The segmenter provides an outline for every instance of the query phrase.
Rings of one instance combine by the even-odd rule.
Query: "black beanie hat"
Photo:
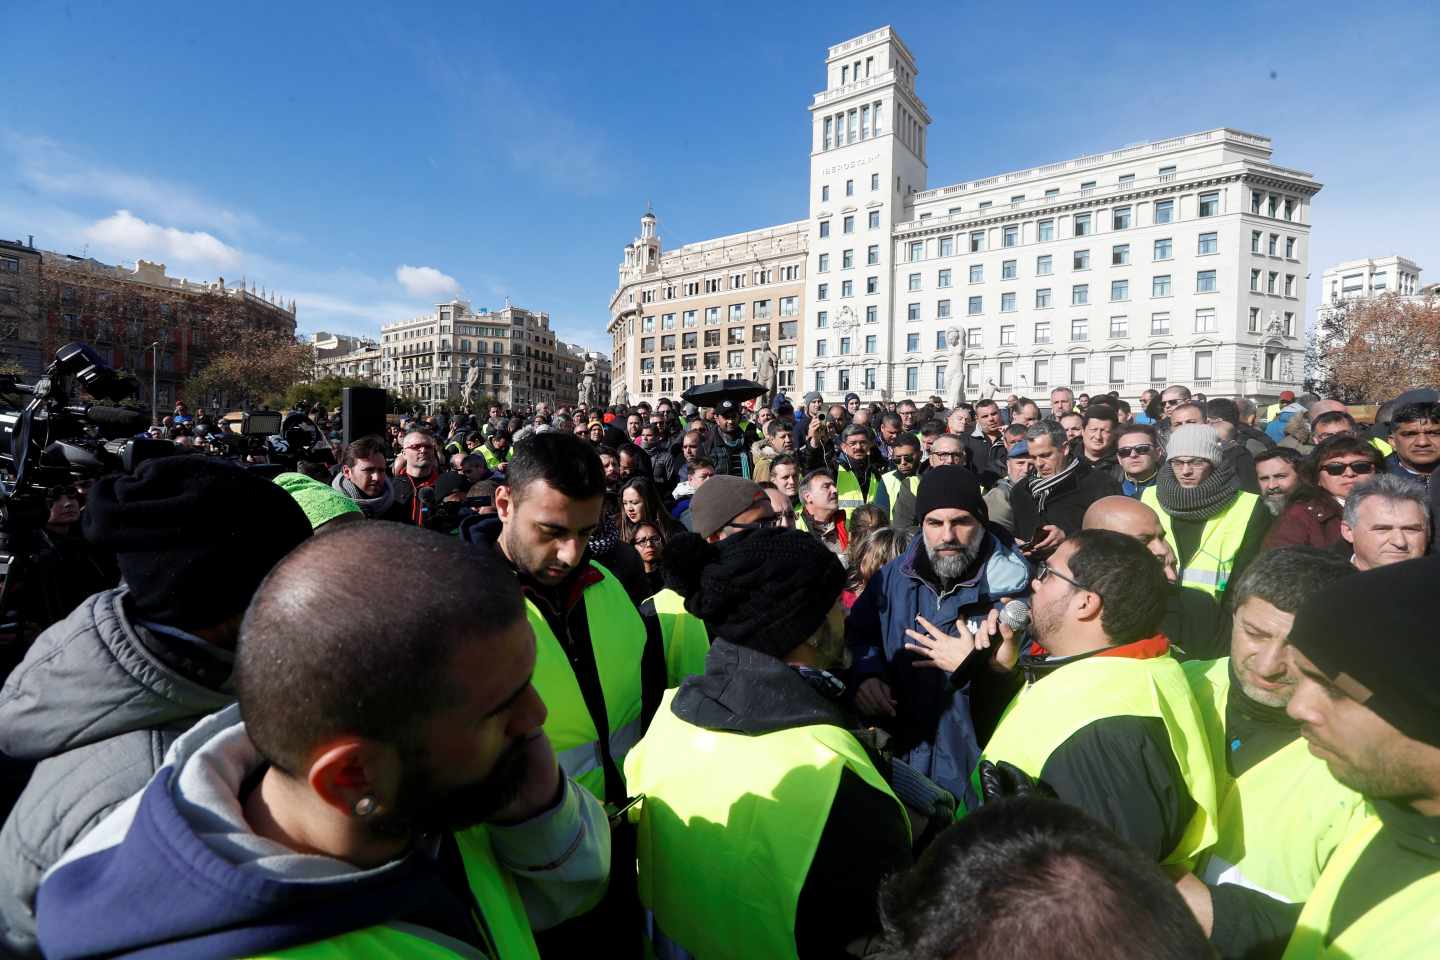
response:
[[[779,528],[761,528],[745,531],[712,544],[694,534],[683,534],[668,543],[664,555],[665,583],[684,597],[687,611],[705,621],[711,633],[730,642],[780,659],[817,632],[842,592],[846,572],[836,556],[817,539],[803,532]]]
[[[1440,621],[1440,558],[1428,557],[1381,567],[1341,579],[1330,588],[1315,594],[1297,611],[1289,641],[1345,692],[1412,739],[1440,748],[1440,645],[1435,642],[1436,626]],[[1376,598],[1379,602],[1361,602],[1359,598]]]
[[[961,465],[944,465],[930,469],[922,475],[916,497],[915,518],[921,522],[926,514],[935,509],[949,508],[966,510],[983,524],[989,524],[988,509],[980,489],[978,478],[969,468]]]
[[[130,589],[134,612],[142,619],[184,629],[212,626],[243,613],[262,579],[279,560],[311,535],[311,524],[292,496],[270,480],[235,464],[195,454],[146,461],[134,474],[104,477],[90,490],[81,522],[86,539],[101,549],[115,553],[125,583]]]

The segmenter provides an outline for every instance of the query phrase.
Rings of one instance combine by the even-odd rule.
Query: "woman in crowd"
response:
[[[889,526],[889,518],[886,511],[873,505],[867,504],[854,510],[846,523],[850,545],[858,545],[870,531]],[[848,565],[849,559],[842,558]]]
[[[903,554],[909,543],[909,537],[903,532],[887,526],[873,529],[860,539],[852,539],[848,551],[847,583],[842,593],[842,601],[847,613],[863,592],[870,579],[887,563]]]
[[[632,539],[629,541],[639,555],[644,567],[645,579],[652,594],[660,592],[665,587],[661,568],[666,538],[659,523],[645,520],[634,526],[630,535]]]
[[[1323,441],[1302,464],[1300,473],[1307,486],[1296,494],[1294,501],[1275,521],[1264,542],[1264,549],[1303,545],[1326,549],[1341,540],[1340,527],[1345,499],[1355,484],[1383,471],[1383,462],[1380,452],[1367,442],[1347,435],[1339,435]]]
[[[619,524],[622,539],[633,544],[639,524],[646,523],[655,526],[665,538],[673,532],[670,519],[663,507],[653,483],[644,477],[634,476],[624,482],[619,492],[620,512]]]

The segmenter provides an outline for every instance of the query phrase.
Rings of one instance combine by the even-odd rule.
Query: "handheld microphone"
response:
[[[1026,630],[1031,619],[1031,611],[1029,605],[1021,600],[1011,600],[1002,607],[999,613],[999,621],[1016,633],[1020,633]]]

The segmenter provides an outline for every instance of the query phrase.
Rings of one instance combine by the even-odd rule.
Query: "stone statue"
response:
[[[616,405],[628,408],[630,404],[627,384],[622,380],[612,386],[612,403]]]
[[[767,405],[775,398],[778,388],[778,365],[779,359],[777,354],[770,344],[768,335],[761,338],[757,368],[756,381],[766,388],[766,392],[757,402],[757,409],[762,404]]]
[[[963,335],[959,328],[952,326],[947,329],[947,339],[948,351],[946,359],[945,399],[949,408],[953,410],[964,401],[964,388],[965,370],[964,365],[966,353]]]
[[[481,375],[481,369],[477,361],[472,358],[463,384],[461,396],[461,406],[467,413],[472,412]]]
[[[596,377],[597,367],[593,358],[587,357],[582,371],[582,375],[578,390],[578,405],[588,408],[594,405],[598,399],[595,395],[596,391]]]

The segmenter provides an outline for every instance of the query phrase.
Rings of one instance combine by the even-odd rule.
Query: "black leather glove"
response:
[[[1009,762],[1001,761],[997,764],[989,761],[981,761],[978,770],[981,792],[982,804],[1013,797],[1038,796],[1054,797],[1055,793],[1050,787]]]

